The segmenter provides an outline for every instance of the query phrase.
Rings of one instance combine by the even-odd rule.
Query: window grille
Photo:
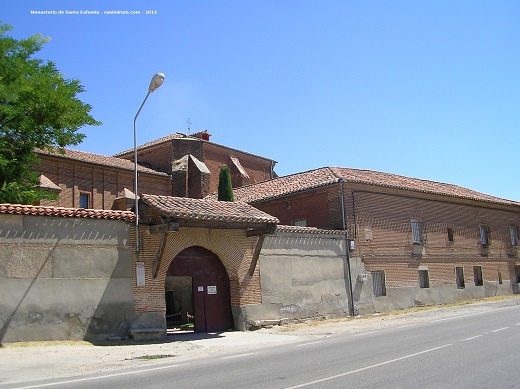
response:
[[[483,286],[482,267],[480,266],[473,266],[474,278],[474,282],[475,286]]]
[[[480,232],[481,242],[482,246],[488,246],[490,242],[490,230],[488,226],[486,225],[480,225]]]
[[[429,288],[429,277],[428,270],[418,270],[419,280],[419,287],[422,288]]]
[[[510,232],[511,242],[512,246],[518,246],[518,227],[516,226],[510,226]]]
[[[458,289],[464,289],[465,287],[464,272],[464,268],[462,267],[457,267],[459,266],[455,267],[456,283]]]
[[[413,219],[411,221],[412,237],[413,244],[414,243],[423,243],[423,228],[421,220]]]
[[[385,274],[384,270],[380,270],[376,271],[371,271],[374,292],[374,296],[378,297],[379,296],[386,296],[386,285]]]

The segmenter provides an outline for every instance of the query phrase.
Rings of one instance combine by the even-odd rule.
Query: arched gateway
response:
[[[180,252],[171,263],[168,269],[165,282],[166,314],[169,323],[176,322],[193,322],[195,332],[211,332],[224,331],[233,328],[233,321],[231,309],[229,277],[224,266],[216,254],[200,246],[192,246]]]
[[[280,220],[245,203],[200,199],[162,196],[142,194],[140,199],[139,226],[140,251],[134,254],[135,282],[133,291],[135,319],[130,331],[152,333],[149,338],[166,336],[169,321],[187,322],[188,314],[196,332],[207,332],[224,331],[231,328],[243,330],[248,327],[248,319],[244,313],[244,306],[261,304],[260,276],[257,264],[264,236],[273,232]]]

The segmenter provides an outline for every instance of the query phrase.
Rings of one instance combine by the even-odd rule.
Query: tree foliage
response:
[[[39,34],[19,40],[6,35],[13,27],[0,23],[0,202],[32,204],[47,195],[38,189],[38,174],[33,170],[38,159],[34,149],[45,149],[60,148],[81,143],[85,135],[77,131],[85,125],[101,125],[90,114],[91,106],[80,101],[76,96],[85,90],[78,79],[65,79],[53,62],[34,58],[34,54],[40,51],[48,39]]]
[[[220,170],[219,176],[218,191],[218,200],[223,201],[227,201],[234,202],[234,197],[231,178],[230,170],[228,166],[222,166]]]

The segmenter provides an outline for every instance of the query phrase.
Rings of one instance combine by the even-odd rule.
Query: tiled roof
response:
[[[56,148],[54,151],[50,152],[46,150],[37,150],[38,153],[63,158],[80,161],[88,163],[134,171],[134,162],[129,160],[115,157],[107,156],[80,151],[69,149],[65,149],[63,154],[58,151]],[[160,175],[166,176],[168,174],[138,165],[138,171],[144,173]]]
[[[171,134],[144,144],[140,146],[138,146],[138,150],[140,150],[167,142],[171,141],[171,140],[180,138],[195,141],[201,141],[200,137],[196,136],[196,134],[187,135],[182,133],[178,132]],[[203,141],[210,144],[224,148],[231,151],[264,159],[276,163],[274,160],[243,151],[235,149],[209,141]],[[134,149],[130,149],[116,154],[115,153],[114,157],[130,156]]]
[[[339,182],[340,178],[335,175],[329,168],[323,168],[276,178],[272,180],[262,182],[234,189],[234,196],[236,200],[251,203],[272,199],[299,192],[326,186]]]
[[[314,227],[310,227],[282,225],[278,225],[275,232],[290,233],[294,233],[317,234],[322,234],[345,235],[346,231],[342,230],[321,229]]]
[[[326,186],[343,181],[347,183],[357,183],[381,187],[391,188],[450,197],[511,206],[520,206],[520,202],[504,199],[474,191],[460,186],[380,172],[369,170],[335,167],[325,167],[318,169],[277,178],[269,181],[234,189],[234,195],[236,200],[251,203],[268,200],[317,188]]]
[[[20,205],[16,204],[0,204],[0,214],[8,214],[23,215],[38,216],[61,217],[87,218],[92,219],[106,219],[128,221],[135,221],[135,213],[128,211],[104,210],[100,210],[76,208],[69,208],[44,206]]]
[[[259,210],[246,203],[240,202],[233,202],[177,197],[144,194],[140,197],[144,203],[155,209],[163,215],[174,218],[204,221],[233,222],[267,223],[278,224],[279,219]]]
[[[138,146],[138,150],[153,146],[179,138],[187,138],[188,136],[184,134],[176,132],[176,133],[171,134],[166,136],[146,143],[142,145]],[[116,154],[115,153],[114,157],[117,157],[133,153],[134,149],[133,148]],[[191,139],[196,140],[196,137]]]

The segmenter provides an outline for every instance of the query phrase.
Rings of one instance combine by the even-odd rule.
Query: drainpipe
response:
[[[350,248],[349,235],[348,231],[346,227],[345,210],[344,192],[343,185],[344,181],[341,178],[339,182],[340,190],[341,203],[342,219],[342,227],[345,232],[346,242],[346,257],[348,273],[349,300],[348,302],[349,306],[349,315],[353,317],[355,316],[355,310],[353,296],[353,291],[351,274],[350,257]]]

